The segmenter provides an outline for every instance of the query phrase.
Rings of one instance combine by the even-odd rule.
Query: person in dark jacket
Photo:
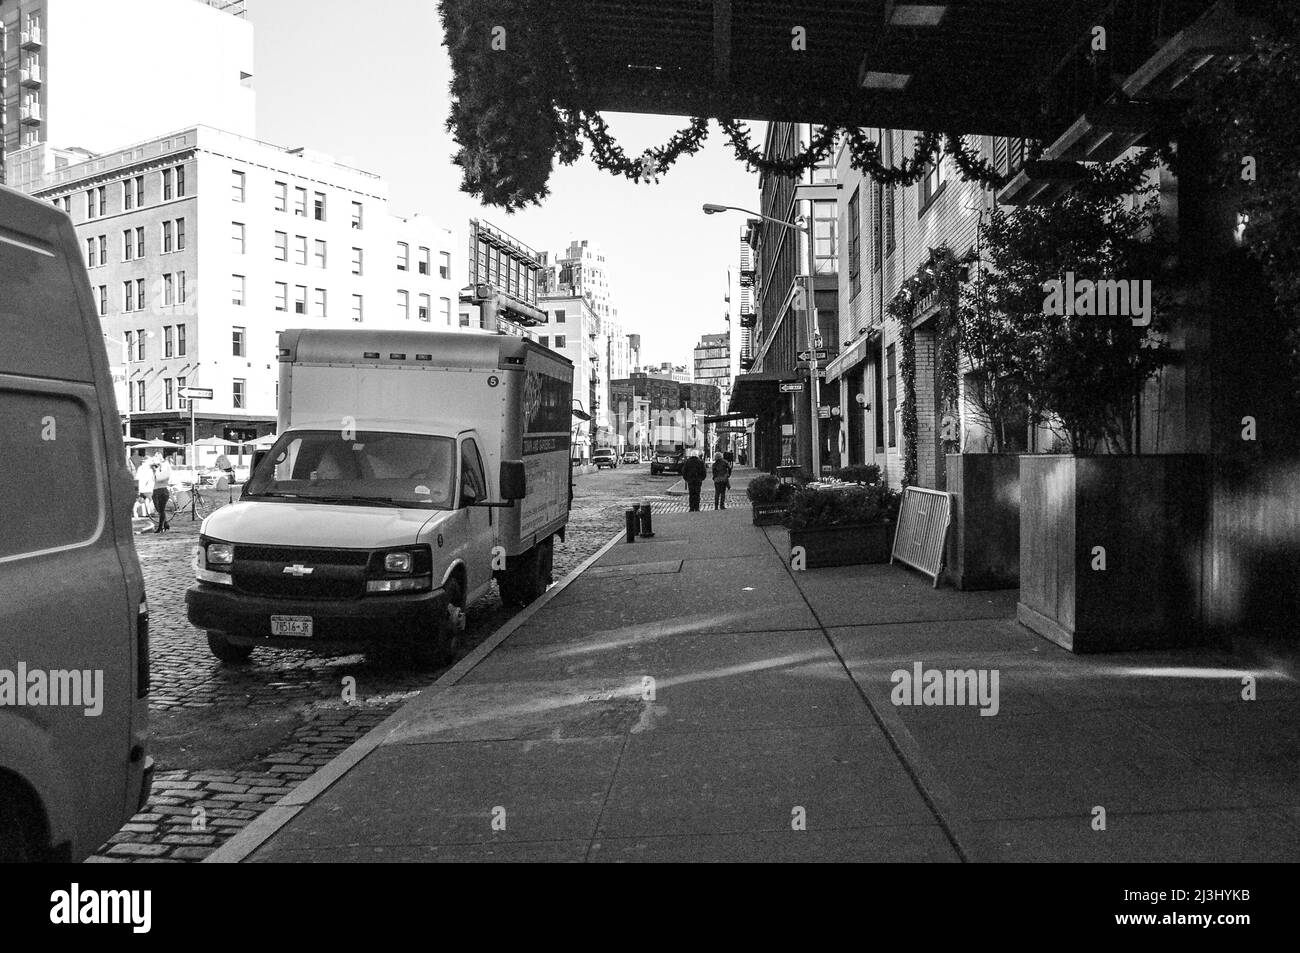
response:
[[[682,467],[682,476],[687,485],[689,496],[689,511],[697,513],[700,509],[700,496],[702,484],[707,474],[705,464],[701,458],[693,454],[687,458]]]
[[[715,510],[726,509],[726,494],[730,486],[730,478],[733,469],[731,463],[725,459],[721,452],[717,452],[714,456],[712,467],[712,476],[715,487],[715,497],[714,506]]]

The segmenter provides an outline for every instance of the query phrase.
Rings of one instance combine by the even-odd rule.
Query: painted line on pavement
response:
[[[206,858],[202,863],[238,863],[244,861],[308,805],[342,778],[350,770],[382,744],[407,707],[413,705],[429,693],[442,693],[451,688],[519,628],[625,537],[621,530],[598,550],[531,604],[519,612],[420,693],[318,770],[277,803],[263,812],[233,837]]]

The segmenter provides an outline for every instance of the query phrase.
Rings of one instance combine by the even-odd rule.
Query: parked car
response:
[[[592,461],[598,469],[605,468],[617,468],[619,462],[617,451],[612,448],[598,448],[593,452]]]
[[[651,460],[651,475],[658,475],[662,473],[680,473],[685,456],[684,451],[656,451]]]
[[[640,459],[638,453],[634,451],[625,451],[621,458],[621,462],[627,464],[636,464],[640,463]]]

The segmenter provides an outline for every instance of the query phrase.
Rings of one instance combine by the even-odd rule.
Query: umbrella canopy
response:
[[[124,436],[121,441],[126,445],[131,446],[143,444],[146,442],[141,438],[137,438],[129,436]]]
[[[141,442],[134,444],[134,449],[183,449],[183,445],[170,442],[159,439],[151,441]]]
[[[228,440],[218,437],[207,437],[194,441],[194,445],[200,447],[210,447],[243,446],[248,444],[242,441],[234,441]]]
[[[255,447],[259,449],[269,449],[275,442],[278,438],[277,434],[272,433],[263,436],[252,442],[244,445]]]

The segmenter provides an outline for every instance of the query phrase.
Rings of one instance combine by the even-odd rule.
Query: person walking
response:
[[[715,499],[714,506],[715,510],[726,510],[726,493],[730,486],[729,480],[733,469],[732,464],[726,460],[721,452],[715,452],[712,468],[712,477],[715,487]]]
[[[137,474],[138,489],[142,495],[147,494],[151,496],[156,515],[156,523],[155,534],[171,529],[166,518],[166,507],[170,497],[169,485],[171,473],[171,467],[158,451],[151,458],[146,460]]]
[[[682,476],[687,485],[689,496],[689,511],[694,512],[700,511],[700,499],[701,487],[706,475],[706,470],[703,460],[692,451],[682,466]]]

